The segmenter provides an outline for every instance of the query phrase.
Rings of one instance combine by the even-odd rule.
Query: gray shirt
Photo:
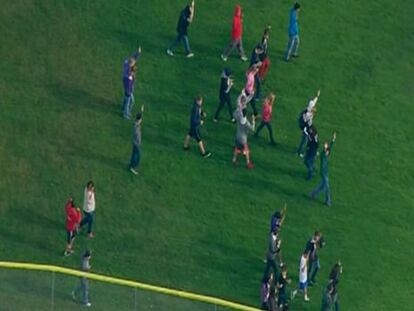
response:
[[[136,123],[135,123],[133,129],[133,144],[137,146],[140,146],[141,144],[141,125]]]
[[[247,139],[249,131],[254,131],[255,123],[250,123],[247,118],[243,117],[237,119],[237,125],[236,140],[241,144],[247,144]]]
[[[90,264],[90,258],[88,257],[83,257],[82,259],[81,266],[81,270],[87,272],[89,271],[91,267]]]

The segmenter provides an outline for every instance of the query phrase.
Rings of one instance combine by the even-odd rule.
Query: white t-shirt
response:
[[[90,190],[89,191],[86,187],[84,193],[84,202],[83,209],[84,211],[89,213],[94,211],[95,209],[95,198],[94,191]]]
[[[306,258],[302,255],[300,262],[299,277],[299,282],[303,283],[307,281],[307,258]]]
[[[309,112],[315,107],[318,100],[318,97],[313,98],[315,99],[310,100],[308,104],[307,111]]]

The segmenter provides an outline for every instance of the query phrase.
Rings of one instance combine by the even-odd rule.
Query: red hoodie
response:
[[[65,207],[66,215],[66,229],[69,231],[73,231],[81,221],[81,212],[72,205],[73,204],[72,201],[68,201]]]
[[[263,107],[262,114],[262,120],[265,122],[270,122],[272,118],[272,105],[266,101]]]
[[[232,30],[232,38],[233,40],[237,40],[241,39],[242,35],[242,18],[241,7],[240,5],[236,5],[235,10],[233,21]]]

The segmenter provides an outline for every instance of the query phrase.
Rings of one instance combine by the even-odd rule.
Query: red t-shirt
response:
[[[66,214],[66,229],[69,231],[73,231],[81,221],[81,212],[74,207],[72,206],[72,202],[70,201],[69,200],[66,204],[65,208]]]
[[[272,117],[272,105],[265,103],[265,105],[263,107],[262,116],[262,120],[265,122],[270,122]]]

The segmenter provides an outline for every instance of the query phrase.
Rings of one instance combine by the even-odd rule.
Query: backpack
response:
[[[298,124],[300,129],[303,130],[305,128],[306,124],[303,117],[304,115],[307,111],[307,109],[306,109],[300,113],[298,120]]]

